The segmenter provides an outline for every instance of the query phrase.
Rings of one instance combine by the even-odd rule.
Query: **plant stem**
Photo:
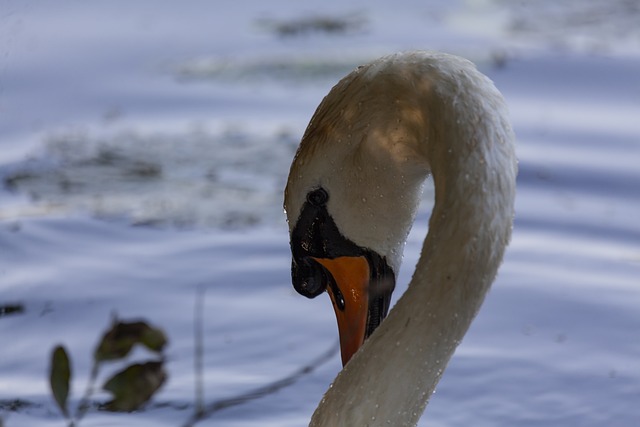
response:
[[[98,376],[99,366],[98,362],[94,361],[94,362],[85,392],[78,405],[76,413],[74,418],[70,421],[69,427],[74,427],[84,416],[87,412],[90,406],[90,398],[93,393],[94,387],[96,381]]]
[[[203,361],[204,349],[203,324],[204,320],[203,316],[204,306],[204,298],[205,290],[203,286],[199,286],[196,295],[194,315],[194,339],[195,343],[194,356],[195,393],[195,411],[197,415],[201,415],[204,411],[204,376]]]

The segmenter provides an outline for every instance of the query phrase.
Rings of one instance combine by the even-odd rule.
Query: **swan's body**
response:
[[[320,403],[310,424],[314,426],[409,426],[417,423],[449,360],[475,316],[495,276],[511,233],[517,169],[512,135],[504,102],[494,85],[468,61],[440,53],[418,52],[388,56],[358,69],[340,81],[322,101],[308,127],[292,165],[285,195],[285,206],[292,235],[294,286],[312,297],[328,287],[339,319],[348,311],[352,292],[356,302],[361,291],[345,291],[341,284],[356,279],[333,268],[344,259],[358,258],[384,265],[365,274],[365,291],[373,288],[371,283],[388,276],[393,281],[399,269],[404,242],[414,219],[423,181],[432,174],[435,187],[435,202],[422,252],[410,285],[387,318],[351,359],[351,354],[362,344],[363,336],[345,356],[343,341],[343,360],[346,365]],[[390,292],[394,285],[385,281],[376,293]],[[342,338],[345,319],[340,325]]]

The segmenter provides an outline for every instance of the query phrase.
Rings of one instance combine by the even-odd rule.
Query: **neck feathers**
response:
[[[367,148],[386,158],[405,178],[419,180],[431,173],[435,186],[435,202],[421,256],[408,289],[386,319],[342,371],[314,414],[311,426],[350,425],[415,425],[435,388],[445,367],[476,314],[495,276],[511,233],[517,167],[513,145],[514,136],[506,118],[507,114],[502,97],[490,81],[465,60],[441,54],[421,53],[389,57],[362,69],[346,78],[337,86],[357,84],[358,90],[370,90],[375,115],[392,100],[396,107],[394,115],[382,115],[369,133]],[[333,100],[331,92],[323,103]]]

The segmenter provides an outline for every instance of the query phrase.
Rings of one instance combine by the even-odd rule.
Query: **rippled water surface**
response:
[[[76,405],[87,383],[93,347],[113,316],[146,319],[165,330],[170,341],[167,351],[168,382],[145,411],[120,416],[92,409],[80,425],[176,426],[185,423],[194,408],[194,313],[196,297],[204,290],[204,400],[220,401],[272,384],[307,366],[315,367],[263,396],[216,412],[201,425],[246,426],[304,426],[340,366],[339,355],[321,359],[337,340],[329,298],[303,299],[290,286],[288,235],[281,208],[281,193],[297,143],[318,102],[338,79],[360,63],[389,52],[418,48],[445,50],[468,57],[493,79],[508,101],[518,139],[520,168],[514,236],[499,276],[480,313],[449,366],[419,426],[532,426],[631,427],[640,421],[640,221],[640,35],[629,21],[640,13],[627,2],[581,2],[592,20],[581,19],[573,1],[559,7],[543,0],[530,10],[511,2],[400,2],[392,7],[382,2],[295,4],[288,2],[189,2],[185,4],[112,2],[99,6],[67,1],[50,4],[0,0],[0,172],[4,185],[0,192],[0,306],[19,306],[23,311],[0,316],[0,418],[6,426],[65,426],[48,391],[49,352],[58,342],[66,345],[73,363],[72,403]],[[406,248],[397,295],[410,278],[427,227],[431,190],[429,186]],[[149,355],[138,349],[132,358],[143,361]],[[98,391],[96,401],[109,399]]]

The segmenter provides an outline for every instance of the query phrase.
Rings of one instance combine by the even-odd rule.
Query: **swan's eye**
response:
[[[312,191],[307,194],[307,201],[312,205],[318,207],[324,206],[328,200],[328,193],[323,188],[319,188]]]

